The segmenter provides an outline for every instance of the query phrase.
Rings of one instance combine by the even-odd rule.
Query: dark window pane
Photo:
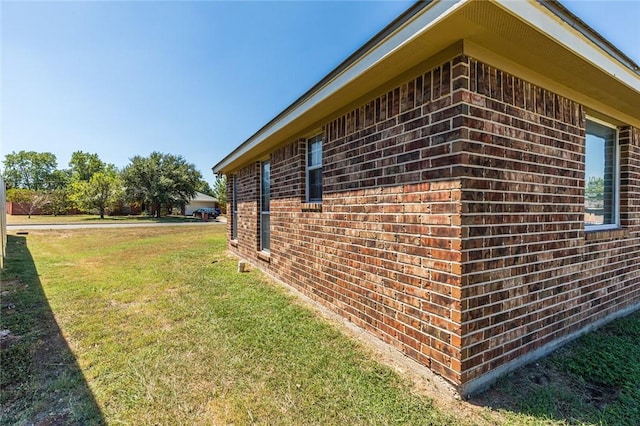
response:
[[[306,175],[307,179],[307,193],[308,201],[317,202],[322,200],[322,136],[320,135],[307,140],[307,171]]]
[[[237,207],[238,201],[238,193],[237,176],[235,175],[231,178],[233,179],[232,184],[232,224],[231,222],[232,230],[232,239],[237,240],[238,236],[238,205]]]
[[[270,215],[267,213],[261,213],[261,249],[267,251],[270,249]]]
[[[232,239],[237,240],[238,238],[238,225],[237,220],[238,222],[238,216],[237,212],[233,212],[232,217]]]
[[[309,201],[322,201],[322,168],[317,168],[309,171]]]
[[[265,161],[262,165],[262,174],[261,187],[261,211],[270,211],[270,163]]]

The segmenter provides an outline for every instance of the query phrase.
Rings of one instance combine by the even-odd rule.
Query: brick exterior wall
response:
[[[259,248],[258,236],[260,227],[259,219],[260,171],[260,165],[258,161],[244,168],[234,175],[232,179],[227,179],[227,199],[232,200],[232,191],[233,179],[237,179],[238,215],[237,232],[238,236],[237,240],[233,241],[231,234],[232,215],[228,215],[228,221],[227,234],[228,240],[240,253],[254,257],[256,252]]]
[[[7,214],[12,215],[29,215],[29,210],[31,206],[29,203],[24,203],[8,201],[5,204]],[[30,214],[35,215],[40,215],[45,214],[42,208],[37,208]]]
[[[640,302],[640,271],[635,265],[640,259],[640,131],[628,127],[620,130],[621,156],[621,230],[584,233],[584,158],[585,112],[582,106],[466,56],[459,56],[424,73],[323,125],[323,200],[321,204],[305,203],[305,138],[290,141],[271,153],[271,254],[259,254],[259,163],[252,163],[238,171],[228,180],[230,201],[233,178],[238,180],[238,240],[230,243],[231,249],[280,280],[300,290],[457,384],[462,386],[553,341],[573,334],[594,322]]]
[[[462,381],[467,382],[560,338],[570,335],[615,312],[640,302],[640,236],[638,199],[640,182],[638,132],[627,127],[620,132],[622,185],[621,190],[623,230],[584,233],[584,193],[585,113],[582,106],[522,80],[471,59],[469,63],[470,101],[469,117],[458,117],[470,130],[465,150],[466,177],[463,184],[462,323]]]

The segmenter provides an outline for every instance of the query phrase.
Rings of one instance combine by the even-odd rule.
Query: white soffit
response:
[[[561,45],[587,61],[597,68],[614,77],[640,94],[640,78],[631,70],[605,52],[594,43],[588,40],[568,23],[563,21],[549,10],[541,8],[538,4],[529,1],[495,0],[502,8],[520,19],[524,19]]]
[[[369,70],[382,63],[395,53],[470,3],[475,0],[434,0],[388,35],[360,55],[356,53],[352,63],[347,64],[343,70],[335,71],[319,83],[317,88],[313,88],[254,134],[212,168],[215,173],[221,172],[255,149],[288,126],[299,121],[304,115],[354,82]],[[610,55],[597,44],[587,38],[572,26],[571,22],[567,22],[534,0],[493,0],[492,3],[528,26],[535,29],[556,43],[589,63],[595,68],[612,77],[635,92],[640,94],[640,77]],[[466,32],[471,28],[460,28],[460,37],[464,39]]]

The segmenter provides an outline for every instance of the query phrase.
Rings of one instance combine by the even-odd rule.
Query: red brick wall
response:
[[[227,199],[232,201],[232,185],[233,179],[237,179],[238,207],[238,222],[237,226],[238,238],[234,243],[231,238],[231,226],[233,215],[229,214],[227,232],[228,239],[235,247],[239,253],[249,257],[254,257],[257,250],[259,250],[259,243],[258,239],[259,231],[259,206],[260,184],[260,166],[259,162],[255,162],[236,172],[231,179],[227,179]]]
[[[238,242],[230,244],[233,250],[286,283],[297,288],[457,384],[465,385],[486,373],[571,334],[623,308],[640,303],[640,273],[636,265],[640,257],[640,132],[632,128],[621,129],[622,231],[584,233],[584,153],[585,111],[583,106],[463,55],[426,72],[323,125],[323,204],[305,204],[305,138],[292,141],[271,153],[271,255],[258,255],[259,162],[237,171],[239,200]]]
[[[469,131],[469,140],[462,143],[466,167],[462,196],[463,273],[462,278],[462,381],[466,382],[555,340],[565,337],[615,312],[640,302],[640,202],[640,146],[636,129],[632,143],[630,128],[621,131],[622,223],[626,230],[604,232],[584,232],[584,160],[585,112],[583,106],[474,60],[469,59],[469,114],[457,118]]]
[[[7,201],[6,204],[6,210],[7,214],[12,215],[29,215],[29,210],[31,206],[29,203],[23,203]],[[44,214],[42,208],[37,208],[30,214],[35,215],[39,215]]]
[[[621,169],[620,173],[621,183],[621,225],[630,229],[637,235],[640,230],[640,129],[627,126],[620,129],[619,135],[620,143]]]
[[[288,282],[316,298],[329,303],[344,316],[453,380],[457,379],[456,364],[459,354],[459,333],[457,322],[460,316],[459,298],[460,292],[458,272],[460,268],[459,184],[455,182],[432,182],[344,191],[325,195],[321,211],[294,213],[291,204],[284,209],[274,200],[272,243],[283,249],[276,251],[273,244],[271,268]]]
[[[461,138],[460,131],[452,128],[452,118],[460,114],[463,108],[452,96],[452,70],[455,64],[452,60],[324,125],[323,158],[323,201],[321,205],[305,203],[305,139],[297,140],[271,153],[271,255],[268,262],[256,255],[257,235],[240,232],[237,251],[285,282],[299,289],[453,381],[459,383],[460,353],[460,225],[460,183],[452,171],[459,160],[452,152],[453,143]],[[240,228],[255,228],[257,205],[252,193],[240,191]],[[254,187],[259,171],[252,166],[240,172],[240,182],[248,181],[254,175],[249,186]],[[251,244],[242,243],[244,238],[251,239]]]

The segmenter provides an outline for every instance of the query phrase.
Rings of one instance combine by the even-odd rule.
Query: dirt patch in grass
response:
[[[502,378],[490,389],[469,399],[471,403],[497,410],[506,410],[518,412],[527,412],[533,414],[551,408],[543,405],[539,394],[575,394],[580,387],[577,382],[565,373],[558,370],[554,365],[543,360],[524,366]],[[563,412],[563,404],[559,403],[557,409],[559,417],[566,417],[567,413]]]
[[[584,385],[585,395],[585,403],[591,405],[600,410],[603,410],[618,400],[619,395],[621,391],[619,387],[598,383],[590,383]]]
[[[7,349],[20,341],[21,336],[17,336],[12,333],[10,329],[0,330],[0,350]]]
[[[519,413],[538,418],[553,419],[574,424],[585,422],[589,424],[594,421],[600,424],[621,425],[617,420],[610,421],[606,416],[606,409],[619,402],[620,387],[598,383],[585,383],[565,372],[560,370],[548,361],[541,361],[521,368],[503,378],[491,389],[470,399],[470,403],[502,413]],[[629,425],[636,425],[635,420],[629,419]]]

